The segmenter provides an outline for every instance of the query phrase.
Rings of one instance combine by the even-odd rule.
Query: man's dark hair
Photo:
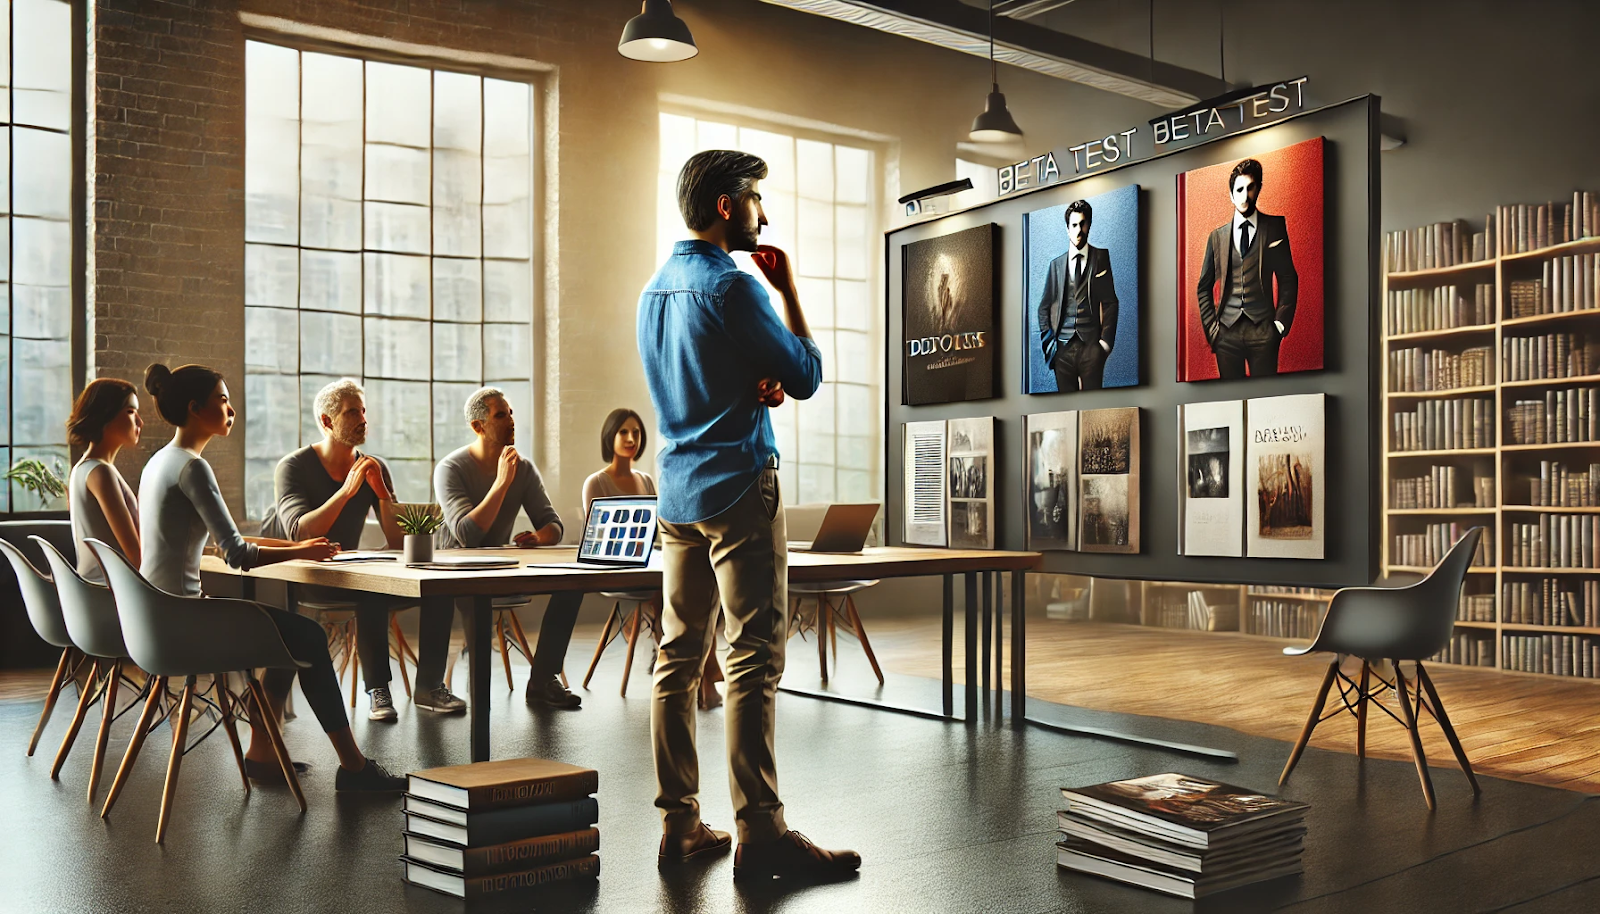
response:
[[[1085,200],[1080,199],[1069,203],[1064,214],[1064,223],[1070,226],[1070,220],[1073,213],[1082,213],[1081,221],[1087,230],[1092,224],[1093,215],[1091,205]]]
[[[640,428],[639,446],[636,456],[644,453],[647,435],[642,418],[633,410],[626,408],[619,408],[612,411],[604,421],[601,433],[601,449],[602,459],[609,462],[615,458],[614,442],[615,437],[627,420],[632,419],[638,423]]]
[[[1255,159],[1244,159],[1234,166],[1228,178],[1228,190],[1231,195],[1237,178],[1243,175],[1247,175],[1253,178],[1258,191],[1263,186],[1263,166]]]
[[[687,227],[693,231],[703,231],[711,227],[718,218],[717,202],[724,194],[736,202],[751,191],[751,184],[768,176],[768,167],[763,159],[747,153],[729,150],[708,150],[696,154],[687,161],[680,172],[677,183],[677,196],[681,214]]]

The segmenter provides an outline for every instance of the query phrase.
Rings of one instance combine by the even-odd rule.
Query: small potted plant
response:
[[[47,509],[51,501],[63,497],[68,489],[65,482],[66,470],[64,463],[58,458],[52,458],[53,467],[36,458],[23,458],[18,460],[0,477],[35,495],[39,499],[41,511]]]
[[[421,503],[401,505],[396,517],[397,524],[404,534],[403,547],[403,559],[407,565],[432,562],[434,556],[434,534],[442,525],[442,514],[438,505]]]

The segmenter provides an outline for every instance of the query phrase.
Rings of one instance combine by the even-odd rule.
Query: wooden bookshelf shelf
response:
[[[1590,237],[1571,242],[1568,242],[1520,253],[1502,255],[1499,259],[1502,263],[1518,263],[1542,260],[1565,256],[1600,252],[1600,237]]]
[[[1578,442],[1543,443],[1533,444],[1506,444],[1501,446],[1500,450],[1507,452],[1532,451],[1539,451],[1555,449],[1566,449],[1595,448],[1600,447],[1600,441],[1582,441]]]
[[[1391,343],[1401,343],[1422,341],[1460,335],[1473,335],[1493,332],[1497,326],[1493,324],[1469,325],[1459,327],[1424,331],[1418,331],[1402,334],[1395,334],[1387,337],[1387,341]]]
[[[1492,273],[1495,266],[1495,259],[1470,261],[1446,267],[1440,267],[1421,270],[1391,272],[1386,275],[1391,285],[1402,288],[1415,287],[1437,284],[1447,284],[1452,280],[1483,273]]]
[[[1435,569],[1431,566],[1413,566],[1392,564],[1384,566],[1387,571],[1421,574],[1426,575]],[[1468,570],[1468,574],[1488,574],[1497,573],[1501,570],[1493,566],[1471,566]]]
[[[1497,628],[1497,623],[1459,620],[1454,623],[1455,628],[1464,628],[1493,631]]]
[[[1544,625],[1520,623],[1501,623],[1502,630],[1509,632],[1526,632],[1564,634],[1600,635],[1600,628],[1588,627]]]
[[[1392,399],[1412,399],[1443,398],[1466,394],[1493,393],[1497,388],[1491,384],[1486,386],[1479,386],[1427,391],[1389,391],[1388,396]]]
[[[1516,505],[1504,505],[1503,510],[1507,513],[1592,514],[1600,514],[1600,507],[1567,507]]]
[[[1600,309],[1584,309],[1574,311],[1550,313],[1517,318],[1506,318],[1499,325],[1503,328],[1513,328],[1578,319],[1593,318],[1600,314]]]
[[[1561,575],[1591,575],[1600,574],[1600,568],[1571,568],[1549,567],[1517,566],[1504,566],[1503,570],[1507,573],[1526,574]]]
[[[1246,599],[1268,599],[1275,600],[1326,603],[1331,600],[1333,594],[1325,595],[1281,593],[1260,593],[1246,592]]]
[[[1494,507],[1474,507],[1472,508],[1426,508],[1404,509],[1387,509],[1389,514],[1393,516],[1465,516],[1491,514],[1495,513],[1498,509]]]
[[[1600,383],[1600,375],[1587,375],[1578,377],[1558,378],[1551,378],[1503,382],[1500,386],[1504,388],[1521,388],[1558,386],[1570,384],[1585,384]]]
[[[1388,457],[1395,458],[1488,455],[1497,454],[1497,449],[1492,447],[1483,448],[1428,450],[1394,451],[1389,452]]]

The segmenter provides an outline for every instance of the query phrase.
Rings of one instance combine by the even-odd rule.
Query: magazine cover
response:
[[[1308,804],[1267,795],[1212,780],[1175,773],[1164,773],[1145,777],[1063,790],[1063,795],[1073,802],[1085,801],[1092,805],[1109,806],[1135,815],[1149,817],[1197,831],[1208,832],[1263,818],[1290,813],[1302,813],[1310,808]]]

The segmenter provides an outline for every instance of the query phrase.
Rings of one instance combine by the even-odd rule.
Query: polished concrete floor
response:
[[[857,880],[804,888],[734,886],[730,859],[662,875],[654,865],[658,831],[648,741],[648,676],[637,670],[628,700],[616,696],[621,651],[609,651],[581,713],[532,712],[495,677],[493,754],[550,757],[599,769],[603,870],[598,883],[471,910],[663,912],[1134,912],[1225,911],[1588,912],[1600,909],[1600,861],[1592,847],[1600,828],[1600,805],[1580,794],[1487,778],[1476,801],[1459,771],[1435,768],[1440,810],[1427,813],[1412,765],[1311,749],[1285,792],[1311,803],[1305,873],[1196,904],[1057,870],[1053,846],[1057,788],[1173,769],[1272,790],[1288,745],[1211,726],[1031,704],[1030,714],[1059,721],[1106,726],[1237,751],[1241,761],[1225,764],[1030,728],[1016,732],[986,709],[976,724],[946,723],[786,695],[778,700],[780,776],[790,823],[825,846],[858,848],[866,861]],[[61,912],[461,911],[462,902],[401,883],[398,863],[402,818],[396,800],[335,795],[333,754],[308,713],[286,726],[290,749],[315,767],[305,780],[310,809],[300,816],[285,789],[259,789],[245,799],[227,745],[219,735],[194,748],[183,765],[177,810],[164,847],[153,843],[167,743],[165,730],[152,735],[131,783],[108,823],[84,799],[93,735],[87,726],[57,782],[49,780],[50,761],[71,714],[59,709],[33,759],[23,755],[40,704],[0,703],[0,911]],[[355,724],[367,752],[400,771],[463,762],[468,748],[466,719],[420,716],[402,699],[398,725]],[[705,814],[711,824],[730,828],[721,710],[701,713]],[[835,687],[888,701],[936,707],[937,683],[896,676],[879,692],[849,655]],[[815,686],[814,666],[796,661],[790,674],[794,685]],[[112,733],[112,753],[120,759],[132,714]],[[576,645],[568,669],[587,662]]]

